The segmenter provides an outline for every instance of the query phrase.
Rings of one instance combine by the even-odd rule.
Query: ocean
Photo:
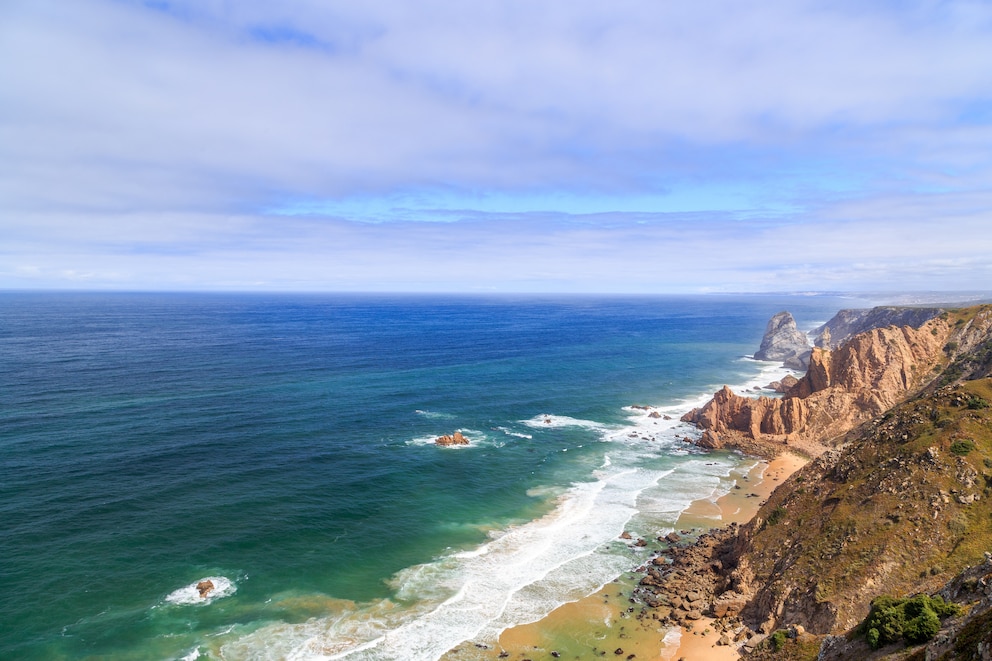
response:
[[[677,419],[722,386],[757,387],[787,373],[781,366],[752,360],[770,316],[786,308],[809,330],[856,300],[814,296],[593,297],[74,293],[6,292],[0,303],[0,659],[350,659],[434,660],[463,640],[491,644],[505,627],[538,619],[558,605],[585,596],[643,561],[645,552],[619,537],[625,530],[650,539],[669,530],[690,501],[729,489],[728,473],[748,459],[731,453],[703,453],[682,439],[695,432]],[[433,439],[459,430],[469,439],[469,446],[438,448]],[[195,586],[204,579],[214,587],[203,599]]]

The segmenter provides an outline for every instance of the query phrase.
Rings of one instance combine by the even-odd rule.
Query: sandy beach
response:
[[[749,521],[778,485],[804,465],[808,460],[792,454],[783,454],[768,462],[761,462],[746,475],[740,478],[732,491],[715,501],[703,500],[697,501],[685,511],[679,521],[679,526],[691,526],[698,524],[700,515],[712,516],[714,508],[718,510],[721,522],[714,528],[735,522],[742,523]],[[720,635],[710,626],[714,620],[704,617],[696,622],[690,630],[683,629],[676,649],[657,658],[673,661],[684,659],[688,661],[731,661],[741,657],[733,647],[716,645]]]
[[[535,658],[587,659],[599,657],[609,658],[668,661],[684,660],[727,661],[740,658],[734,648],[716,645],[719,635],[711,626],[712,620],[705,618],[697,621],[689,628],[675,629],[659,621],[657,613],[630,598],[643,574],[630,572],[586,598],[560,606],[540,621],[511,628],[503,632],[495,649],[482,650],[467,643],[445,655],[444,660],[497,658],[519,661]],[[734,522],[743,523],[751,519],[777,486],[807,462],[804,458],[785,453],[771,461],[762,461],[731,476],[735,483],[728,493],[718,498],[696,500],[681,515],[675,527],[680,530],[717,528]]]

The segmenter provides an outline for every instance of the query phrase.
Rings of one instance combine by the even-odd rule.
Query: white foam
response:
[[[506,427],[501,426],[496,428],[498,430],[509,436],[526,439],[533,439],[533,435],[520,432],[514,431]]]
[[[431,419],[452,419],[456,417],[452,414],[440,412],[433,412],[435,411],[416,409],[415,414]]]
[[[671,627],[665,634],[662,641],[662,649],[660,655],[661,661],[671,661],[678,651],[681,641],[682,633],[680,627]]]
[[[187,654],[185,656],[181,657],[181,661],[195,661],[200,658],[201,654],[199,648],[197,647]]]
[[[632,566],[631,550],[617,540],[637,510],[638,495],[681,469],[625,468],[608,465],[596,472],[596,481],[574,484],[559,500],[554,510],[540,519],[504,530],[476,549],[451,553],[432,562],[402,570],[392,580],[396,601],[377,602],[337,616],[298,625],[281,624],[268,627],[237,643],[224,658],[348,659],[353,660],[393,659],[433,661],[467,639],[492,644],[504,628],[539,619],[561,604],[592,593]]]
[[[604,431],[613,429],[613,427],[595,421],[572,418],[568,416],[549,414],[542,414],[527,420],[519,421],[523,424],[533,428],[548,428],[552,429],[556,428],[577,427],[583,428],[595,431]]]
[[[198,580],[174,591],[165,597],[165,601],[177,605],[201,605],[208,604],[217,599],[229,596],[236,592],[236,585],[228,578],[221,576],[210,576]],[[205,581],[211,581],[214,587],[206,595],[201,597],[196,585]]]

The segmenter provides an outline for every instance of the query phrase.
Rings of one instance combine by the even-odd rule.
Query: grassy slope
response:
[[[762,621],[780,606],[776,626],[804,619],[836,632],[850,629],[866,615],[872,598],[884,594],[900,596],[936,591],[965,568],[983,561],[985,551],[992,550],[992,405],[992,379],[984,378],[948,386],[959,378],[988,373],[992,360],[992,341],[985,341],[951,362],[957,344],[947,347],[949,358],[938,387],[913,398],[851,433],[843,449],[807,466],[783,485],[761,510],[747,556],[761,592],[752,604],[752,624]],[[801,644],[791,643],[773,655],[767,649],[756,656],[772,658],[815,658],[816,641]],[[983,307],[948,311],[955,328],[965,328]]]
[[[756,575],[777,577],[779,591],[798,587],[809,591],[817,602],[830,601],[838,608],[836,627],[847,629],[863,617],[872,598],[880,594],[898,595],[936,590],[965,567],[983,560],[983,551],[992,548],[992,497],[988,497],[992,478],[992,408],[972,409],[966,404],[973,394],[992,402],[992,381],[986,379],[921,397],[897,407],[878,420],[862,428],[835,465],[825,467],[818,461],[797,474],[758,513],[767,522],[754,534],[752,560]],[[976,446],[966,457],[950,452],[953,443],[970,439]],[[979,500],[965,504],[975,495]]]

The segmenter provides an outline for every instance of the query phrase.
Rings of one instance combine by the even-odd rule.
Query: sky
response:
[[[0,289],[671,293],[821,291],[992,290],[992,4],[986,0],[764,0],[758,4],[726,0],[472,0],[279,0],[0,0]]]

